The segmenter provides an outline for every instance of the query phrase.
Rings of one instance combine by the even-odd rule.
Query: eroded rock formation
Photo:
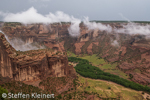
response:
[[[72,65],[68,65],[68,60],[66,55],[64,52],[60,52],[49,49],[44,49],[25,51],[26,52],[17,51],[8,43],[4,35],[5,34],[0,33],[0,73],[3,77],[7,77],[7,76],[14,79],[14,80],[21,81],[25,81],[34,80],[45,77],[52,76],[56,77],[69,76],[75,77],[75,70],[74,70]]]
[[[1,24],[0,29],[2,29],[8,36],[11,40],[14,36],[20,38],[24,41],[30,41],[30,43],[35,42],[42,43],[46,46],[52,49],[54,49],[60,51],[68,50],[76,54],[96,54],[100,57],[104,58],[105,59],[109,62],[116,62],[119,64],[117,68],[123,71],[128,75],[132,74],[133,78],[131,80],[145,85],[149,85],[150,83],[147,79],[150,79],[149,73],[150,67],[150,40],[149,36],[139,35],[134,35],[119,33],[121,34],[114,33],[110,33],[96,29],[94,30],[88,30],[88,29],[82,22],[80,25],[80,35],[78,38],[74,38],[69,35],[68,28],[70,25],[70,23],[64,23],[62,24],[56,23],[48,25],[38,24],[33,24],[25,26],[19,23],[4,23],[4,25]],[[114,22],[108,23],[110,22],[106,23],[102,23],[105,25],[109,25],[113,28],[118,28],[116,29],[123,28],[122,24],[123,25],[126,25],[127,23]],[[115,42],[112,46],[112,44],[115,40],[117,43],[115,46]],[[144,23],[138,23],[142,25],[147,25]],[[139,76],[141,75],[142,77]]]

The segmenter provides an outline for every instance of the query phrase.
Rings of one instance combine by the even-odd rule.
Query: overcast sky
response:
[[[84,16],[88,16],[90,20],[123,20],[126,18],[121,17],[120,13],[121,14],[125,17],[132,21],[150,21],[150,0],[0,0],[0,11],[4,13],[16,13],[25,11],[32,7],[34,7],[37,11],[39,13],[43,15],[45,15],[49,13],[49,12],[54,13],[57,11],[61,11],[69,15],[71,15],[75,17],[76,18],[83,19]],[[0,14],[0,19],[2,22],[3,18]]]

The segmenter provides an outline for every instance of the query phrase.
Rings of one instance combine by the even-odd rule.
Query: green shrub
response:
[[[108,87],[108,89],[111,89],[111,87]]]
[[[4,100],[4,98],[2,96],[3,92],[4,93],[8,94],[8,91],[0,86],[0,100]]]
[[[133,77],[133,75],[131,74],[129,74],[131,80]]]
[[[62,97],[60,93],[57,97],[58,99],[62,99]]]
[[[84,59],[73,57],[68,57],[68,60],[71,62],[78,62],[78,63],[75,68],[76,72],[85,77],[87,77],[95,79],[101,79],[111,81],[124,86],[126,87],[140,91],[145,91],[150,92],[150,87],[141,85],[142,84],[135,83],[135,82],[124,79],[116,75],[111,74],[106,72],[104,72],[100,69],[98,67],[92,66],[93,65],[89,64],[89,61]],[[134,77],[132,75],[128,75],[132,78]],[[74,85],[76,85],[75,79],[74,81]]]
[[[70,93],[69,95],[69,99],[72,99],[72,97]]]

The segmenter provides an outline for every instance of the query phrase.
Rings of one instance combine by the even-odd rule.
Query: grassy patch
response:
[[[112,82],[100,80],[91,79],[89,78],[85,78],[79,75],[78,76],[79,83],[80,81],[82,85],[80,85],[77,89],[77,90],[82,91],[86,91],[91,93],[94,92],[92,93],[97,93],[100,97],[105,98],[114,98],[116,99],[120,98],[120,100],[134,100],[139,99],[137,100],[142,100],[142,95],[138,92],[131,89],[126,88],[122,86],[116,84]],[[87,87],[90,86],[90,88]]]
[[[80,58],[85,59],[92,63],[92,64],[96,66],[105,72],[109,72],[109,73],[117,75],[123,78],[127,79],[130,77],[128,75],[121,71],[116,68],[116,65],[117,67],[118,63],[111,63],[113,64],[105,62],[106,61],[102,58],[98,58],[100,57],[96,56],[96,54],[91,55],[91,56],[85,54],[81,56],[78,56],[79,59]],[[67,55],[70,57],[77,57],[77,55],[76,55],[73,53],[69,51],[67,51]]]
[[[97,65],[106,63],[104,59],[98,59],[100,58],[96,56],[96,54],[91,55],[93,56],[88,56],[78,57],[84,59],[85,59],[92,63],[92,64]]]
[[[114,82],[123,86],[133,89],[140,91],[143,91],[150,92],[150,88],[146,86],[144,86],[140,84],[127,80],[116,75],[105,72],[96,67],[91,65],[90,63],[89,65],[89,61],[84,59],[72,57],[69,57],[68,60],[72,62],[80,62],[76,65],[75,70],[76,68],[76,72],[85,77],[88,77],[94,79],[101,79]]]
[[[126,76],[128,75],[123,72],[117,69],[116,70],[116,66],[119,64],[115,63],[111,64],[106,62],[105,61],[104,59],[100,58],[97,57],[96,54],[91,55],[93,56],[87,56],[87,55],[82,57],[78,57],[84,59],[85,59],[92,63],[92,64],[96,66],[97,64],[99,68],[106,72],[110,72],[109,73],[117,75],[123,78],[127,79],[130,77]],[[103,65],[100,65],[101,64]]]
[[[117,69],[113,70],[105,70],[105,72],[106,72],[117,75],[123,78],[128,79],[130,77],[128,75],[121,71]]]
[[[105,64],[99,68],[106,69],[112,69],[112,65],[110,64]]]
[[[136,69],[132,72],[140,73],[142,72],[138,69]]]
[[[73,53],[69,51],[67,51],[67,56],[71,57],[75,57],[77,56]]]

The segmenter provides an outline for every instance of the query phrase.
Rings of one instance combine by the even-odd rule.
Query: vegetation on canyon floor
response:
[[[55,95],[55,96],[54,100],[71,100],[69,99],[78,100],[83,100],[90,97],[96,99],[109,100],[113,99],[114,100],[126,100],[128,97],[128,100],[142,100],[143,98],[142,94],[139,92],[122,86],[109,81],[99,80],[92,79],[83,77],[78,74],[77,75],[77,79],[73,79],[72,83],[69,84],[73,86],[71,87],[61,93],[57,93],[56,90],[58,88],[62,86],[63,88],[67,83],[68,82],[67,78],[63,77],[49,77],[45,79],[42,80],[39,85],[40,85],[39,87],[37,87],[30,85],[25,84],[22,82],[10,81],[12,82],[7,82],[3,84],[1,84],[2,87],[7,89],[8,92],[15,93],[21,92],[27,94],[34,93],[32,92],[41,93],[51,93],[49,94],[54,93]],[[41,86],[43,86],[44,86],[45,90],[41,89]],[[22,100],[21,97],[20,100]],[[34,99],[30,99],[32,100],[34,100]],[[39,99],[35,99],[35,100],[37,100]],[[45,99],[41,99],[43,100]],[[42,100],[40,99],[39,100]]]
[[[124,79],[116,75],[111,74],[106,72],[104,72],[97,67],[93,66],[90,63],[89,65],[89,61],[84,59],[73,57],[68,57],[68,59],[71,63],[72,62],[78,63],[75,68],[76,70],[76,72],[85,77],[88,77],[94,79],[101,79],[109,81],[112,81],[118,84],[122,85],[126,87],[140,91],[143,91],[150,92],[150,87],[141,85],[137,83]]]
[[[97,67],[101,69],[102,71],[117,75],[120,77],[127,79],[131,78],[129,77],[131,76],[129,76],[125,73],[117,68],[118,63],[117,62],[111,63],[110,63],[106,60],[100,57],[95,54],[91,55],[83,54],[85,55],[76,55],[73,53],[69,51],[67,51],[68,58],[69,57],[75,57],[84,59],[88,60],[91,65],[92,63],[92,65]]]

